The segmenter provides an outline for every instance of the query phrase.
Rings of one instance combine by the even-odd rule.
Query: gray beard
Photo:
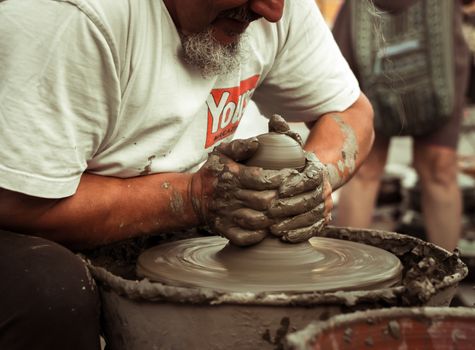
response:
[[[205,32],[187,35],[181,35],[184,58],[186,62],[198,68],[203,77],[207,78],[219,75],[225,75],[236,71],[244,60],[247,55],[245,35],[243,35],[235,42],[230,44],[224,45],[216,41],[212,34],[212,29]]]

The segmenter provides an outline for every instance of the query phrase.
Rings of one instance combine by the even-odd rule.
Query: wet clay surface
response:
[[[304,168],[305,164],[305,156],[301,145],[294,139],[289,136],[275,132],[271,132],[257,136],[259,142],[259,146],[256,152],[245,164],[249,166],[257,166],[266,169],[272,169],[279,170],[285,168],[293,168],[299,170]]]
[[[344,173],[352,173],[356,166],[356,161],[358,154],[358,144],[356,136],[353,129],[345,123],[339,115],[336,114],[331,117],[339,126],[341,132],[344,136],[344,143],[341,152],[342,158],[335,164],[328,164],[327,166],[329,173],[329,178],[331,185],[335,188],[342,184],[342,182],[345,177]]]
[[[340,290],[367,290],[391,287],[401,282],[402,265],[396,256],[384,250],[369,245],[329,238],[315,237],[304,243],[294,244],[281,243],[278,239],[269,238],[255,246],[244,248],[228,244],[227,240],[220,237],[205,237],[178,241],[153,247],[140,255],[137,264],[138,274],[151,280],[174,286],[207,288],[219,291],[236,292],[324,292]]]

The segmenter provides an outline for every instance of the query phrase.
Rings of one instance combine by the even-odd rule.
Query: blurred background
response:
[[[462,195],[463,208],[462,223],[462,232],[458,247],[462,259],[469,267],[469,275],[460,286],[458,295],[454,300],[454,305],[475,306],[475,292],[474,288],[475,278],[475,73],[474,57],[475,49],[475,5],[470,4],[463,8],[463,31],[465,39],[471,52],[471,64],[470,75],[466,93],[466,105],[463,113],[459,144],[457,149],[458,165],[458,182]],[[421,195],[417,175],[412,165],[412,149],[413,141],[411,136],[396,136],[391,138],[389,153],[377,198],[371,228],[399,232],[427,240],[426,232],[421,210]],[[234,138],[245,138],[267,132],[267,119],[261,116],[256,105],[249,105]],[[329,27],[332,28],[338,12],[344,1],[338,0],[315,0]],[[292,123],[291,128],[300,133],[304,140],[308,134],[308,130],[303,123]],[[339,189],[333,193],[334,205],[333,218],[338,218],[338,209]]]

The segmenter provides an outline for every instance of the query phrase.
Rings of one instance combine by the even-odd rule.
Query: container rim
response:
[[[457,251],[452,253],[433,244],[411,236],[389,231],[343,227],[329,226],[318,235],[324,237],[348,240],[371,245],[387,250],[399,257],[411,256],[417,259],[430,261],[435,264],[434,270],[421,273],[424,281],[411,280],[412,285],[405,284],[389,288],[364,291],[308,292],[231,292],[223,292],[201,288],[177,287],[150,281],[146,279],[140,280],[129,280],[114,274],[103,267],[97,266],[88,259],[82,256],[101,290],[114,292],[133,300],[141,300],[190,304],[207,304],[212,305],[229,304],[283,306],[310,306],[330,304],[352,306],[368,303],[380,303],[384,305],[409,305],[414,306],[423,305],[433,296],[443,290],[456,286],[468,273],[467,267],[460,258]],[[440,278],[440,271],[436,268],[443,265],[453,267],[444,277]]]

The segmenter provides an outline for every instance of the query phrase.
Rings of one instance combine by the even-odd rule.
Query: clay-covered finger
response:
[[[234,223],[235,223],[241,228],[253,230],[266,229],[274,223],[274,220],[270,218],[263,212],[247,208],[241,208],[233,211],[230,215]]]
[[[286,179],[279,190],[279,195],[286,197],[309,191],[319,186],[324,182],[326,177],[328,177],[328,171],[325,165],[320,162],[314,153],[310,152],[305,152],[306,164],[304,169],[297,174],[294,174]]]
[[[213,228],[214,232],[221,235],[229,240],[232,244],[240,246],[247,246],[259,243],[268,235],[268,230],[246,230],[237,226],[226,218],[215,218],[212,229]]]
[[[239,174],[235,174],[239,180],[241,184],[242,188],[256,190],[269,190],[278,189],[286,178],[297,171],[295,169],[291,169],[287,168],[279,170],[270,170],[264,169],[257,167],[247,166],[249,167],[240,167]],[[232,168],[230,171],[234,171]]]
[[[284,232],[281,238],[284,241],[292,243],[299,243],[307,240],[321,232],[325,227],[326,223],[325,219],[321,219],[310,227],[301,228]]]
[[[285,119],[281,116],[277,114],[275,114],[269,119],[268,128],[269,132],[275,132],[279,133],[284,134],[291,137],[295,140],[301,145],[303,145],[303,142],[301,136],[297,133],[291,130],[288,124]]]
[[[273,218],[282,217],[287,217],[301,214],[307,212],[311,210],[319,205],[324,202],[323,193],[322,195],[323,189],[318,187],[315,191],[305,193],[297,195],[293,197],[283,198],[278,199],[274,201],[268,211],[269,216]]]
[[[325,218],[325,203],[321,203],[321,204],[309,211],[302,214],[285,219],[271,226],[270,230],[272,234],[279,237],[284,236],[287,231],[293,230],[297,229],[311,226],[317,222]]]
[[[219,161],[213,163],[213,166],[219,170],[214,172],[219,173],[220,184],[223,186],[232,186],[236,187],[236,181],[238,182],[237,186],[244,189],[259,190],[269,190],[278,189],[287,177],[288,178],[291,174],[297,173],[297,170],[288,168],[277,170],[264,169],[256,166],[249,166],[236,162],[229,157],[220,153],[215,154]]]
[[[216,150],[224,154],[233,160],[237,162],[243,161],[249,159],[257,150],[259,146],[258,138],[253,137],[248,139],[237,139],[232,141],[228,143],[226,142],[222,143],[216,147]]]
[[[235,198],[241,202],[243,206],[253,209],[258,210],[267,210],[270,206],[273,200],[278,197],[277,190],[268,190],[260,191],[241,189],[237,189],[234,194]]]
[[[289,136],[299,143],[302,147],[304,145],[303,141],[301,137],[297,132],[290,130],[285,134],[288,136]]]
[[[321,185],[324,178],[324,176],[321,170],[319,171],[315,169],[311,168],[303,171],[299,173],[292,174],[287,178],[283,182],[279,189],[279,195],[283,197],[290,197],[295,195],[313,190]]]
[[[243,202],[237,199],[233,199],[229,200],[216,200],[210,201],[209,205],[208,206],[209,210],[213,211],[214,212],[222,212],[224,213],[231,212],[238,209],[243,207],[244,206]]]
[[[290,128],[288,124],[285,119],[281,116],[277,114],[274,114],[269,118],[268,127],[269,132],[273,132],[284,133],[290,130]]]

